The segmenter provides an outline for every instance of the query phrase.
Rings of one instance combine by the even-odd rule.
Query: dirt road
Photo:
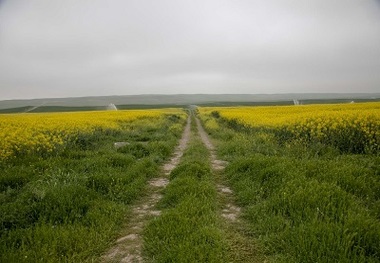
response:
[[[120,236],[113,247],[101,258],[101,262],[122,262],[126,263],[143,262],[143,259],[141,254],[143,241],[142,234],[143,228],[151,218],[160,215],[161,211],[155,209],[156,204],[162,197],[161,192],[167,185],[169,181],[167,177],[171,172],[179,163],[184,152],[187,148],[191,132],[191,118],[189,114],[184,131],[178,145],[175,150],[173,155],[169,161],[162,166],[163,176],[150,180],[148,185],[147,194],[132,207],[132,212],[129,219]]]

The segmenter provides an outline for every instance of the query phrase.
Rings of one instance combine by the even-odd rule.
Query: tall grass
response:
[[[185,119],[169,117],[158,119],[138,119],[131,122],[121,123],[127,129],[117,130],[98,130],[91,134],[82,134],[66,148],[59,152],[46,155],[32,155],[20,156],[0,163],[2,172],[0,179],[0,262],[89,262],[95,260],[112,242],[129,211],[129,204],[142,194],[148,179],[158,174],[158,167],[170,154],[182,131],[176,127],[183,127]],[[131,144],[117,150],[112,146],[115,141],[127,141]]]
[[[297,142],[287,143],[279,143],[275,135],[264,129],[249,130],[246,126],[242,128],[232,126],[211,116],[202,116],[207,128],[207,122],[217,120],[218,127],[214,124],[208,130],[215,138],[219,138],[219,154],[230,161],[226,174],[237,196],[239,202],[245,209],[244,217],[249,221],[253,237],[266,248],[266,253],[273,262],[380,262],[380,223],[379,219],[380,189],[380,160],[378,155],[348,154],[328,145],[318,142],[305,144]],[[226,137],[231,138],[227,141],[222,139]]]

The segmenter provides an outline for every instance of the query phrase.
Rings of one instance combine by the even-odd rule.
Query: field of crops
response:
[[[194,110],[170,109],[0,115],[0,262],[119,262],[112,248],[122,240],[142,249],[136,260],[143,258],[148,262],[353,262],[380,262],[380,103],[265,107],[201,108]],[[190,126],[187,145],[177,157],[177,163],[167,175],[163,169],[179,142],[186,123]],[[206,145],[196,121],[199,117],[215,146],[215,153]],[[167,188],[151,192],[150,182],[154,178],[167,180]],[[156,214],[139,217],[142,206],[152,210]],[[211,158],[216,158],[225,168],[217,171]],[[155,204],[145,202],[153,194],[157,199]],[[131,229],[140,229],[138,234],[131,235]],[[114,142],[126,142],[120,147],[115,147]],[[189,111],[192,122],[186,122]],[[108,250],[111,257],[104,260]]]
[[[171,112],[167,110],[154,110],[146,111],[142,110],[120,111],[109,112],[105,111],[93,112],[59,113],[23,114],[0,115],[0,159],[10,158],[22,154],[27,154],[51,152],[63,146],[69,141],[73,141],[77,140],[80,134],[88,134],[98,130],[113,130],[121,128],[120,123],[135,120],[139,118],[157,117]]]
[[[249,223],[249,231],[262,247],[270,262],[380,262],[380,162],[380,103],[364,103],[360,104],[265,107],[209,108],[200,108],[199,113],[207,130],[218,143],[218,152],[221,158],[230,162],[225,174],[236,194],[239,204],[243,207],[244,213],[243,217]]]
[[[364,103],[360,104],[313,105],[293,107],[295,106],[261,107],[219,108],[206,108],[201,111],[207,113],[216,112],[231,123],[236,122],[237,125],[262,129],[269,129],[274,130],[281,140],[294,139],[304,143],[313,142],[318,142],[338,147],[342,152],[363,153],[375,153],[380,151],[380,103]]]
[[[186,116],[185,112],[179,109],[144,110],[123,111],[60,113],[0,115],[0,262],[80,262],[97,260],[114,240],[130,211],[128,205],[143,194],[148,180],[158,174],[161,163],[168,158],[181,135]],[[115,142],[127,142],[128,144],[117,149],[113,146]]]

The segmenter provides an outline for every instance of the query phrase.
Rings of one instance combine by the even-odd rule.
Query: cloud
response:
[[[68,0],[59,2],[46,0],[4,0],[0,4],[0,99],[122,94],[167,93],[275,93],[298,92],[378,92],[380,88],[380,1],[332,0],[297,1],[293,0],[206,0],[181,1],[167,0],[156,1],[142,0],[115,0],[106,2],[102,0]]]

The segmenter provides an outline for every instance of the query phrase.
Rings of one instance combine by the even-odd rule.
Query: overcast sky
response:
[[[143,94],[210,93],[252,93],[333,92],[380,92],[380,0],[63,0],[0,0],[0,99],[82,96]]]

